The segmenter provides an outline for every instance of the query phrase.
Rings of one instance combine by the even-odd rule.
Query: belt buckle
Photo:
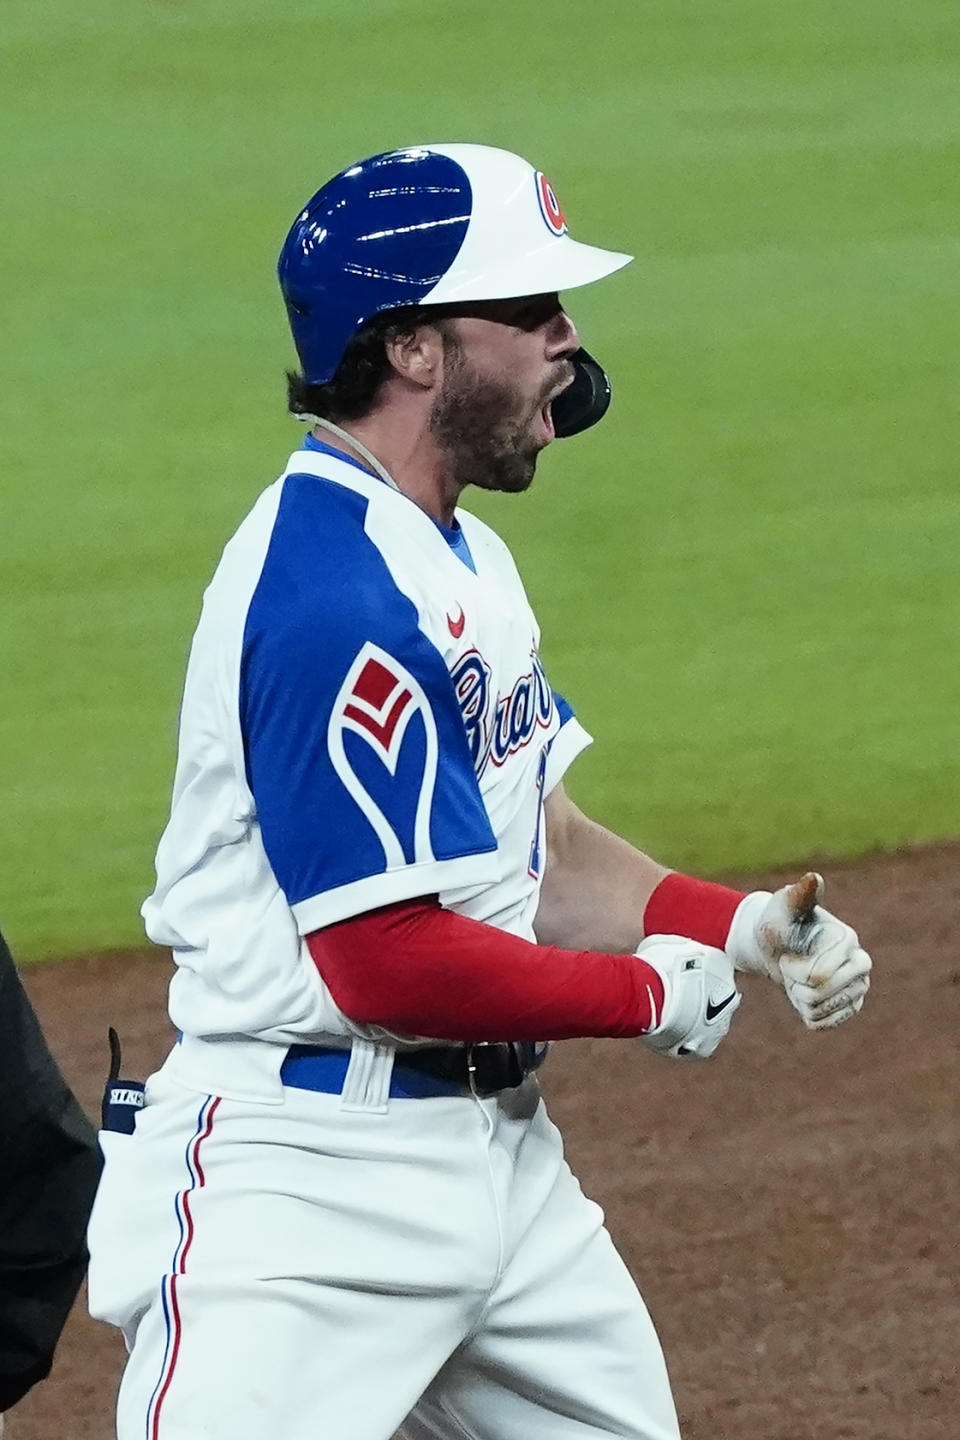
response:
[[[523,1044],[512,1042],[477,1042],[466,1047],[466,1059],[469,1087],[477,1098],[490,1098],[501,1090],[518,1088],[534,1066],[523,1064]]]

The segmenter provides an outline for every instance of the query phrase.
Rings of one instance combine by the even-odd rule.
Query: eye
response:
[[[560,311],[560,305],[557,295],[538,296],[524,303],[514,314],[513,323],[519,328],[527,330],[533,330],[544,324]]]

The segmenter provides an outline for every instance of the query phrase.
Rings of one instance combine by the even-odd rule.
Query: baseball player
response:
[[[283,245],[278,273],[302,369],[289,377],[289,408],[311,428],[229,543],[206,594],[188,665],[171,818],[157,850],[157,886],[143,908],[149,936],[175,952],[169,1011],[182,1038],[147,1088],[132,1134],[104,1133],[106,1168],[91,1224],[90,1309],[123,1329],[130,1352],[117,1406],[119,1440],[290,1440],[470,1437],[474,1440],[584,1440],[591,1435],[676,1440],[677,1423],[661,1349],[646,1310],[593,1205],[580,1193],[539,1096],[536,1074],[549,1042],[573,1036],[637,1037],[663,1055],[707,1057],[724,1038],[739,1000],[735,970],[768,974],[812,1029],[841,1024],[861,1008],[871,963],[852,930],[819,906],[820,877],[749,895],[669,871],[584,816],[564,794],[563,773],[589,740],[539,660],[539,631],[507,547],[458,502],[467,485],[518,493],[529,486],[541,451],[603,417],[610,387],[557,296],[618,271],[630,258],[573,241],[549,180],[520,157],[481,145],[445,144],[389,152],[352,165],[307,201]]]

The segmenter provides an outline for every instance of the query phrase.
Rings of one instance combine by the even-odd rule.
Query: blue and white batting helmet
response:
[[[377,314],[400,307],[456,304],[562,291],[590,283],[623,268],[633,257],[573,241],[553,188],[543,173],[512,152],[476,144],[441,144],[395,150],[366,159],[346,169],[321,188],[298,215],[280,253],[278,273],[293,336],[306,381],[321,386],[332,379],[352,337]]]

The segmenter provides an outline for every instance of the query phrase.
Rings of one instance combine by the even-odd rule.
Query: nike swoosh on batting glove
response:
[[[660,975],[664,992],[664,1001],[658,1024],[639,1038],[650,1048],[668,1057],[705,1059],[714,1053],[728,1032],[734,1014],[742,1000],[735,984],[732,962],[725,952],[685,937],[656,935],[645,938],[635,953]]]

